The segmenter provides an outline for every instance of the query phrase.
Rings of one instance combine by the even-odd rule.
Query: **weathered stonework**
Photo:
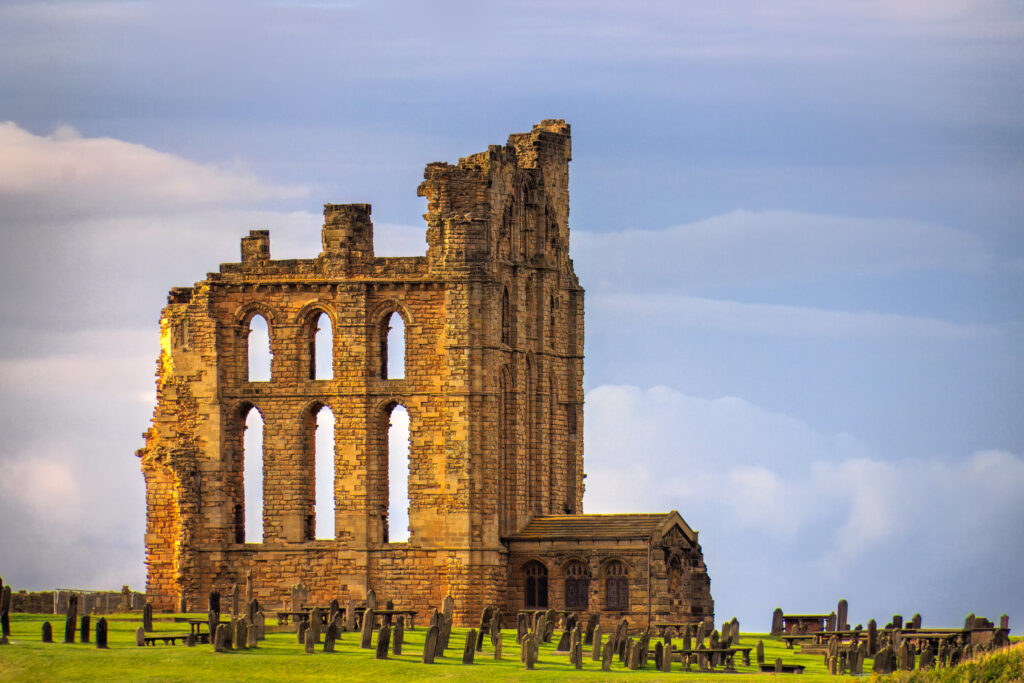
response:
[[[538,516],[582,514],[583,293],[569,260],[568,197],[569,127],[561,120],[549,120],[456,164],[429,163],[418,192],[428,200],[426,257],[375,258],[369,204],[325,205],[322,252],[314,259],[271,260],[269,232],[257,229],[241,240],[242,262],[228,263],[193,287],[172,289],[161,319],[161,350],[157,371],[157,407],[140,456],[147,487],[147,595],[156,608],[173,609],[184,594],[189,605],[202,605],[212,587],[224,591],[253,571],[256,598],[266,604],[278,603],[296,581],[310,587],[310,602],[362,600],[370,588],[406,607],[438,606],[446,594],[457,596],[456,622],[469,624],[487,603],[515,606],[513,591],[522,562],[512,539]],[[388,543],[389,500],[387,429],[394,406],[401,405],[409,412],[409,542]],[[315,539],[314,433],[316,413],[325,405],[334,414],[334,539]],[[258,410],[263,420],[263,543],[244,543],[243,436],[248,411]],[[272,357],[270,382],[248,381],[248,325],[257,314],[269,323]],[[333,379],[313,380],[314,336],[319,315],[328,315],[333,333]],[[386,380],[388,320],[399,314],[405,326],[405,377]],[[713,616],[705,580],[702,606]],[[695,533],[686,544],[700,554]]]

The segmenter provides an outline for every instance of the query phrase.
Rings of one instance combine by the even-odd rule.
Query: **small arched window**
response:
[[[256,382],[269,381],[271,377],[271,357],[270,332],[267,320],[261,314],[256,314],[250,319],[247,332],[247,356],[248,374],[247,378],[249,382]]]
[[[574,561],[569,564],[565,572],[565,608],[569,610],[587,610],[589,602],[589,572],[586,566],[582,562]]]
[[[629,610],[629,602],[628,572],[626,566],[620,561],[616,560],[608,564],[605,570],[605,582],[606,594],[605,607],[609,610]]]
[[[308,330],[309,346],[309,380],[328,380],[333,379],[333,331],[330,317],[325,312],[313,313]]]
[[[383,319],[380,331],[380,378],[385,379],[403,379],[405,375],[405,321],[399,313],[393,311]]]
[[[524,604],[527,609],[548,608],[547,568],[543,564],[537,561],[529,561],[523,568],[525,579],[525,589]]]

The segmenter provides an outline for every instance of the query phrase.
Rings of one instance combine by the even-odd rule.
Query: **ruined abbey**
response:
[[[697,536],[678,513],[583,515],[583,292],[569,257],[568,196],[569,126],[560,120],[548,120],[455,164],[430,163],[417,193],[427,198],[425,257],[375,257],[369,204],[325,205],[321,254],[305,260],[272,260],[269,232],[257,229],[241,239],[241,262],[227,263],[193,286],[172,289],[162,315],[156,408],[139,455],[147,489],[147,597],[157,608],[176,609],[182,600],[203,610],[210,589],[226,590],[252,572],[257,599],[266,604],[282,603],[292,584],[303,583],[313,603],[364,599],[369,589],[399,606],[426,611],[450,594],[456,598],[456,623],[473,621],[487,603],[499,605],[505,614],[545,607],[600,613],[605,623],[714,619],[710,583]],[[388,425],[400,405],[410,422],[406,496],[393,496],[397,484],[389,473]],[[250,329],[256,320],[269,330],[271,364],[268,380],[249,377]],[[245,472],[245,424],[253,410],[263,419],[262,472]],[[333,461],[333,510],[315,505],[317,458]],[[323,409],[334,415],[333,454],[315,450],[316,417]],[[258,474],[262,482],[262,530],[244,528],[258,502],[246,500],[244,481]],[[316,368],[318,330],[330,329],[330,368]],[[388,525],[399,505],[408,511],[408,541]],[[317,515],[333,515],[333,538],[317,538]],[[389,328],[400,323],[404,329],[402,348],[389,348]],[[397,358],[405,360],[400,373],[387,371]]]

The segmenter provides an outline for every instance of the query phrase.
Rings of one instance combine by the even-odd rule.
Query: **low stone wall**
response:
[[[24,591],[12,592],[11,599],[11,612],[50,614],[66,614],[70,595],[74,594],[78,596],[78,614],[104,614],[120,611],[140,611],[146,601],[146,594],[137,592],[130,592],[126,594],[121,591],[102,591],[62,590],[33,592]]]

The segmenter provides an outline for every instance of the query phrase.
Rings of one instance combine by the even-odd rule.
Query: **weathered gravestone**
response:
[[[501,640],[501,623],[503,615],[501,609],[496,607],[491,617],[489,628],[489,637],[492,643],[492,647],[496,647],[498,642]]]
[[[517,615],[517,622],[516,643],[521,643],[529,629],[528,620],[528,615],[522,612]]]
[[[323,623],[323,617],[322,610],[318,607],[314,607],[310,615],[310,627],[313,634],[314,642],[318,645],[320,642],[320,636]]]
[[[850,630],[850,626],[848,622],[848,601],[844,598],[839,600],[837,607],[837,630]]]
[[[364,649],[370,649],[372,646],[372,637],[375,619],[374,612],[368,607],[364,613],[361,634],[360,647]]]
[[[233,639],[237,649],[247,649],[248,634],[244,619],[237,619],[233,621],[234,635]]]
[[[572,644],[570,654],[570,660],[571,662],[577,670],[581,670],[583,666],[583,659],[582,642],[578,641]]]
[[[730,621],[730,643],[734,646],[738,646],[740,641],[740,625],[738,619],[734,616]]]
[[[236,619],[239,615],[240,605],[240,588],[237,582],[232,585],[232,617]]]
[[[462,660],[463,664],[474,664],[475,647],[477,634],[476,630],[471,628],[467,633]]]
[[[675,649],[673,644],[669,643],[663,648],[660,670],[665,673],[670,673]]]
[[[251,624],[255,624],[256,620],[256,614],[260,611],[260,607],[259,603],[257,599],[253,598],[247,602],[247,616]]]
[[[903,627],[903,617],[897,614],[893,615],[892,622],[894,628],[899,629]]]
[[[770,635],[775,636],[783,635],[784,630],[784,619],[783,621],[784,614],[781,608],[776,608],[773,613],[771,630]]]
[[[80,641],[83,643],[90,643],[91,618],[87,613],[81,617],[79,625],[80,637]]]
[[[402,647],[404,640],[404,619],[398,619],[396,622],[393,633],[393,644],[392,651],[395,656],[400,656],[402,653]]]
[[[145,632],[153,632],[153,620],[152,605],[148,602],[144,605],[142,614],[143,624],[143,628]]]
[[[345,631],[355,631],[355,600],[350,600],[345,603]]]
[[[921,629],[922,618],[919,613],[915,613],[911,620],[911,628],[917,630]]]
[[[394,602],[392,599],[388,599],[385,603],[385,611],[388,612],[394,610]],[[383,615],[383,623],[389,626],[393,625],[392,624],[392,616],[389,612],[388,614]]]
[[[494,649],[494,660],[501,660],[502,656],[503,642],[500,637],[493,643]]]
[[[323,649],[324,653],[331,653],[335,651],[335,646],[336,640],[339,634],[337,620],[332,620],[329,624],[325,632],[324,639],[324,645]]]
[[[96,647],[99,649],[107,649],[107,622],[105,618],[101,617],[98,621],[96,627]]]
[[[540,632],[538,632],[525,639],[524,644],[525,665],[527,670],[533,670],[539,657]]]
[[[482,610],[477,635],[477,640],[475,644],[475,651],[483,651],[483,643],[489,628],[491,619],[495,608],[489,605]]]
[[[136,629],[135,635],[136,645],[140,647],[145,647],[146,645],[144,628],[140,626]]]
[[[765,660],[764,655],[764,645],[762,641],[758,639],[755,649],[756,662],[759,665],[763,664]]]
[[[439,624],[439,639],[438,643],[439,651],[439,656],[443,656],[444,652],[449,646],[453,624],[454,614],[454,601],[449,594],[444,600],[441,615],[442,618]]]
[[[556,647],[556,651],[561,652],[568,652],[570,649],[570,631],[563,631],[559,639],[558,643]]]
[[[265,616],[262,611],[258,611],[255,616],[254,622],[257,632],[257,641],[264,641],[266,636],[265,623]]]
[[[186,595],[183,591],[179,598],[179,613],[184,614],[188,612],[188,608]]]
[[[583,643],[585,645],[592,645],[595,631],[599,626],[599,615],[592,613],[588,616]]]
[[[245,590],[245,601],[248,606],[254,599],[254,591],[253,574],[251,569],[246,571]]]
[[[610,639],[604,646],[602,650],[601,663],[602,661],[602,671],[610,671],[611,669],[613,659],[615,652],[615,648],[612,639]]]
[[[377,607],[377,598],[375,590],[371,588],[367,591],[366,600],[366,605],[367,611],[371,610],[376,611]]]
[[[387,659],[390,645],[391,635],[391,627],[385,623],[379,628],[375,654],[375,659]]]
[[[925,671],[934,668],[934,652],[930,643],[927,643],[922,650],[919,665],[920,670]]]
[[[305,642],[306,633],[309,629],[309,625],[308,621],[304,620],[300,620],[297,626],[297,640],[298,644],[303,645]]]
[[[826,619],[825,630],[830,632],[836,630],[837,616],[835,612],[833,612],[828,615]]]
[[[49,621],[45,621],[42,625],[42,630],[41,639],[43,643],[53,643],[52,625]]]
[[[654,654],[655,668],[660,670],[663,663],[664,651],[664,646],[662,642],[656,642],[654,650]]]
[[[594,630],[591,639],[592,651],[591,655],[592,661],[600,661],[603,635],[599,624]]]
[[[65,626],[64,643],[74,643],[77,624],[77,618],[78,596],[72,593],[68,599],[68,606],[66,616]]]
[[[545,615],[545,627],[542,638],[543,642],[547,643],[551,641],[556,626],[557,614],[556,610],[550,609]]]
[[[341,610],[339,601],[333,598],[329,604],[329,613],[328,618],[329,622],[334,620]]]
[[[437,626],[432,624],[428,627],[426,635],[424,648],[422,658],[422,663],[429,664],[433,663],[438,646],[439,630]]]
[[[190,631],[185,641],[186,647],[195,647],[196,643],[196,636],[194,632]]]
[[[315,654],[315,648],[316,642],[312,628],[304,628],[304,650],[306,654]]]

